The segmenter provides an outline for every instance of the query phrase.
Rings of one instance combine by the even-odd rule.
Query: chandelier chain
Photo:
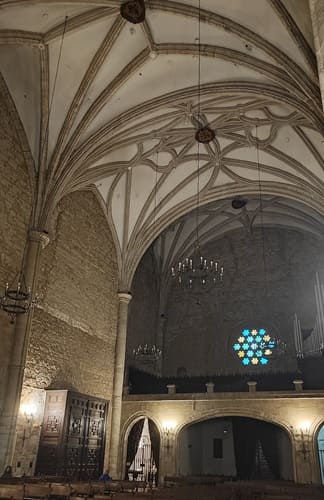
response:
[[[264,222],[264,218],[262,192],[261,172],[260,161],[259,143],[258,132],[258,127],[256,124],[256,143],[257,163],[258,175],[259,197],[259,203],[260,215],[261,229],[262,251],[263,266],[265,287],[266,291],[268,290],[267,273],[266,263],[265,242]]]

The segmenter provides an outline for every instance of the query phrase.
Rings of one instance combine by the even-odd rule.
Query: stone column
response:
[[[247,383],[249,392],[251,393],[255,393],[256,391],[257,382],[255,381],[248,381]]]
[[[4,469],[6,465],[10,465],[12,461],[14,451],[16,431],[16,426],[22,389],[25,365],[28,346],[32,323],[33,309],[31,308],[28,313],[19,315],[16,318],[13,342],[7,374],[6,392],[4,398],[3,410],[0,419],[0,473]],[[44,233],[32,229],[28,234],[24,266],[23,270],[27,288],[31,286],[32,294],[36,293],[41,248],[45,248],[49,241],[48,236]]]
[[[304,381],[302,380],[293,380],[293,383],[296,391],[298,392],[302,392],[303,390],[303,385]]]
[[[132,297],[130,293],[118,292],[119,300],[118,322],[115,355],[114,381],[113,388],[111,434],[109,456],[109,471],[111,476],[115,479],[121,478],[122,473],[121,469],[121,465],[119,462],[121,414],[122,406],[123,385],[125,364],[126,344],[127,331],[128,305]]]
[[[314,42],[316,53],[317,62],[319,78],[319,82],[322,96],[322,106],[324,111],[324,4],[323,0],[309,0],[312,23],[314,38]]]

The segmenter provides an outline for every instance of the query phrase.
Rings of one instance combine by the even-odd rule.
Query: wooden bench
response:
[[[50,485],[47,483],[28,483],[24,484],[24,498],[27,499],[35,499],[33,498],[42,499],[46,499],[50,497],[51,492]]]
[[[0,499],[22,500],[24,497],[24,485],[22,484],[0,484]]]
[[[74,482],[70,484],[71,488],[71,496],[81,497],[85,497],[92,496],[92,492],[91,485],[89,482]]]
[[[50,488],[50,493],[51,497],[63,497],[67,500],[71,495],[72,490],[70,484],[62,483],[51,483]]]

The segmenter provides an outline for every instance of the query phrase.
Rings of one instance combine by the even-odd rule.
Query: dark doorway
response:
[[[260,420],[242,417],[225,417],[212,419],[194,424],[184,429],[181,433],[179,439],[179,474],[187,476],[215,475],[243,479],[293,479],[292,451],[290,439],[287,433],[280,427]]]
[[[155,486],[157,485],[159,464],[160,446],[160,436],[158,428],[153,421],[147,418],[142,418],[133,425],[128,438],[125,477],[126,479],[135,480],[143,480],[148,482]]]

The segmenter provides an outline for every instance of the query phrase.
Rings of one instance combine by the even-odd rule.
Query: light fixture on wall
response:
[[[34,417],[36,412],[36,408],[34,404],[30,403],[23,403],[20,407],[20,411],[26,420],[27,423],[31,423]]]
[[[165,421],[162,426],[163,444],[163,445],[168,451],[172,446],[172,442],[174,437],[175,431],[177,425],[175,421]]]
[[[307,460],[307,456],[310,452],[309,442],[310,440],[309,432],[310,430],[310,425],[308,421],[306,421],[301,423],[300,428],[298,433],[297,431],[296,437],[299,443],[298,451],[302,454],[305,461]]]
[[[195,135],[195,139],[197,143],[197,195],[196,218],[196,240],[194,252],[191,256],[179,261],[171,267],[171,276],[178,284],[187,288],[193,288],[197,285],[201,287],[206,287],[213,286],[223,281],[224,271],[224,266],[220,264],[218,260],[207,258],[202,255],[200,247],[199,226],[200,192],[200,144],[208,144],[215,139],[215,131],[210,128],[205,117],[201,114],[201,15],[200,0],[199,0],[198,15],[198,80],[197,84],[198,92],[198,112],[195,121],[197,128]]]

